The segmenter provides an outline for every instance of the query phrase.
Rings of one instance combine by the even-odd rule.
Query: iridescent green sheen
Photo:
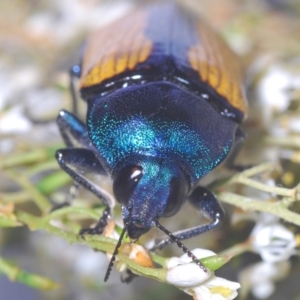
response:
[[[159,82],[140,86],[136,86],[122,90],[121,93],[117,91],[106,97],[104,102],[101,97],[94,101],[88,112],[88,130],[90,134],[90,139],[105,162],[111,169],[113,174],[115,168],[120,162],[128,160],[132,156],[142,155],[146,157],[154,157],[171,161],[182,165],[190,174],[192,181],[201,178],[209,172],[225,158],[230,150],[233,140],[233,134],[237,125],[231,120],[219,114],[201,97],[190,93],[170,83]]]

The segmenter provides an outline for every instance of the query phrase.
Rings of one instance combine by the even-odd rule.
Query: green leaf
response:
[[[56,172],[51,174],[43,178],[36,186],[39,191],[44,194],[50,194],[60,188],[71,182],[71,177],[66,173],[62,171],[58,171]]]
[[[38,289],[43,290],[52,290],[58,288],[59,286],[57,283],[47,278],[31,273],[25,271],[15,266],[1,258],[0,259],[0,272],[4,274],[12,281],[17,281],[27,285],[28,286]]]
[[[0,215],[0,227],[13,227],[22,226],[22,223],[19,222],[15,219],[14,218]]]
[[[230,261],[230,259],[235,255],[213,255],[215,256],[211,256],[200,259],[200,262],[207,268],[212,271],[214,271],[220,268],[225,264]]]

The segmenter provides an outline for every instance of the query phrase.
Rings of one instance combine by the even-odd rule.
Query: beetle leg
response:
[[[75,65],[70,69],[69,73],[70,77],[70,89],[72,100],[72,110],[75,115],[79,114],[78,113],[78,104],[77,106],[78,101],[78,97],[75,86],[75,79],[78,78],[76,79],[80,78],[81,72],[81,68],[79,65]]]
[[[94,227],[90,228],[83,228],[79,231],[79,235],[83,237],[85,234],[94,235],[98,234],[102,234],[104,229],[107,225],[109,220],[111,217],[111,212],[110,207],[106,207],[103,212],[102,215],[97,223]]]
[[[57,118],[57,123],[62,137],[67,147],[74,147],[74,142],[78,143],[85,148],[89,148],[89,141],[88,136],[85,125],[76,117],[72,114],[66,111],[62,110],[59,114]],[[66,198],[63,204],[55,205],[51,210],[55,210],[65,206],[68,206],[76,196],[78,192],[79,187],[78,183],[74,181]]]
[[[87,148],[89,144],[86,129],[84,123],[82,122],[76,117],[72,114],[66,111],[62,110],[59,114],[57,118],[57,123],[62,137],[67,147],[74,147],[74,141],[78,143],[83,147]],[[52,211],[69,205],[76,196],[78,192],[79,187],[78,183],[74,182],[73,183],[65,200],[64,203],[56,205],[52,208]]]
[[[210,191],[200,186],[194,189],[192,193],[189,197],[191,204],[198,210],[203,212],[203,213],[210,221],[209,223],[179,231],[172,234],[179,240],[182,240],[190,238],[206,232],[212,229],[218,225],[223,218],[225,214],[223,209],[215,197]],[[165,238],[159,242],[150,250],[153,251],[157,249],[161,249],[176,241],[173,239]]]
[[[69,190],[69,191],[64,200],[64,202],[60,203],[56,203],[52,201],[51,202],[53,205],[50,211],[52,212],[59,209],[69,206],[70,206],[73,200],[74,199],[76,198],[78,193],[79,187],[80,186],[77,182],[73,181],[73,183]]]
[[[235,133],[235,138],[233,146],[225,162],[225,167],[230,170],[233,170],[241,172],[242,171],[251,167],[253,166],[249,165],[239,165],[235,163],[235,160],[243,146],[246,136],[245,132],[239,127],[237,127],[237,129]]]
[[[95,195],[102,201],[104,205],[111,207],[114,201],[111,195],[96,185],[91,181],[81,174],[86,170],[93,173],[101,174],[105,175],[106,173],[99,161],[96,157],[94,153],[90,150],[82,148],[67,148],[65,149],[60,149],[56,151],[56,158],[61,168],[73,178],[75,182],[76,182]]]
[[[80,233],[81,235],[86,234],[98,234],[102,233],[104,228],[107,224],[108,221],[111,216],[111,209],[114,205],[114,200],[112,196],[106,191],[95,184],[90,180],[85,177],[82,173],[86,170],[92,173],[102,174],[106,174],[106,173],[99,161],[91,150],[82,148],[68,148],[66,149],[60,149],[56,151],[56,158],[61,168],[73,178],[75,183],[83,187],[92,193],[101,200],[106,207],[104,211],[102,216],[94,228],[81,229]]]
[[[82,146],[86,148],[89,148],[89,143],[88,134],[86,130],[85,124],[81,121],[75,116],[67,111],[63,110],[61,110],[57,118],[57,123],[62,137],[67,147],[74,147],[74,141],[78,143]]]
[[[126,275],[125,274],[123,278],[123,275],[121,278],[121,282],[123,283],[127,283],[127,284],[132,282],[135,277],[138,277],[138,275],[134,274],[130,269],[126,269],[125,271]]]

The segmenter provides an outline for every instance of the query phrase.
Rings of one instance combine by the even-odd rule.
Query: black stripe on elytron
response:
[[[171,59],[173,65],[175,65],[179,70],[184,72],[193,71],[193,76],[199,80],[199,76],[191,67],[187,56],[189,48],[198,43],[198,39],[193,20],[188,15],[184,10],[174,4],[168,3],[159,6],[155,5],[149,7],[148,18],[148,25],[145,34],[153,43],[153,49],[152,53],[148,59],[147,63],[154,66],[160,66],[163,68],[167,68],[169,64],[165,64],[166,59]],[[164,69],[166,73],[172,70]]]

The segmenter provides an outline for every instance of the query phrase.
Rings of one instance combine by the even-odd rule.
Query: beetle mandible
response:
[[[198,17],[173,4],[167,4],[154,4],[138,8],[126,16],[106,27],[93,33],[87,41],[80,66],[74,67],[72,74],[79,78],[80,92],[88,107],[85,125],[72,112],[60,111],[57,121],[62,136],[68,148],[57,150],[56,157],[61,168],[71,176],[76,184],[82,186],[100,198],[106,208],[95,228],[81,230],[81,234],[88,233],[92,234],[101,233],[111,215],[112,199],[103,190],[84,176],[84,172],[103,174],[111,177],[113,181],[113,192],[116,199],[121,205],[124,228],[121,238],[126,232],[131,240],[136,240],[155,226],[167,233],[168,237],[160,241],[153,249],[161,248],[175,242],[196,261],[196,259],[180,241],[195,236],[212,229],[219,223],[225,213],[214,195],[206,188],[198,186],[198,181],[228,157],[228,162],[232,163],[234,155],[243,140],[243,134],[239,126],[247,114],[247,104],[244,94],[241,69],[237,58],[220,37]],[[172,234],[159,224],[160,217],[171,217],[177,213],[187,199],[208,217],[209,223],[176,232]],[[75,147],[74,140],[81,146]],[[107,279],[112,262],[105,279]]]

